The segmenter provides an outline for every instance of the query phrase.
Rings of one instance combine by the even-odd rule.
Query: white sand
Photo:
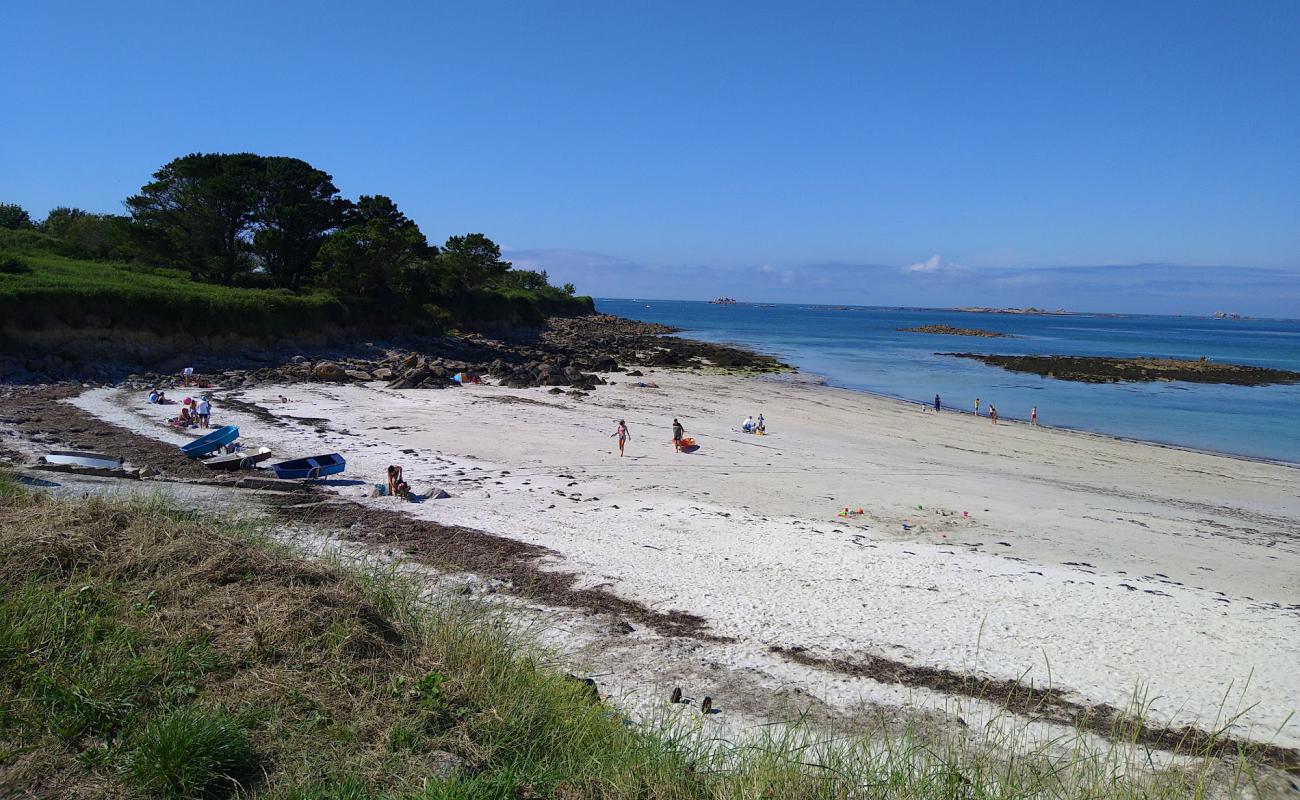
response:
[[[616,674],[601,681],[623,692],[687,682],[688,694],[741,697],[784,688],[830,711],[849,713],[863,704],[941,706],[937,692],[880,684],[791,663],[768,648],[806,646],[815,655],[847,659],[867,653],[905,662],[1065,688],[1076,702],[1127,706],[1136,691],[1146,697],[1152,722],[1206,727],[1240,712],[1233,734],[1300,747],[1300,686],[1300,469],[1082,434],[922,411],[918,406],[846,391],[770,380],[655,372],[661,390],[636,388],[622,375],[584,399],[490,386],[427,392],[318,384],[260,388],[241,395],[292,423],[279,427],[216,407],[218,421],[239,423],[246,444],[271,446],[286,458],[338,450],[349,459],[347,477],[380,483],[386,465],[400,462],[415,486],[444,486],[455,498],[406,506],[386,497],[362,501],[539,544],[558,552],[554,567],[657,609],[690,611],[707,619],[711,632],[736,639],[725,646],[664,639],[646,631],[600,638],[554,636],[592,663]],[[173,434],[158,424],[167,411],[101,389],[83,396],[78,405],[111,421],[170,441]],[[675,454],[669,441],[673,415],[702,444],[699,453]],[[766,414],[770,435],[758,438],[736,431],[746,413]],[[627,457],[619,459],[610,435],[621,416],[632,430]],[[339,493],[360,499],[365,487],[339,484]],[[844,505],[867,513],[845,520],[835,515]],[[328,420],[294,424],[292,417]],[[282,393],[291,403],[267,402]]]

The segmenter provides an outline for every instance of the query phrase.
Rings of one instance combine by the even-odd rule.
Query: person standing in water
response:
[[[976,416],[979,416],[980,406],[980,397],[976,397],[974,404],[974,412]]]
[[[934,411],[937,413],[941,411],[941,399],[939,394],[936,394],[934,398]]]
[[[1030,420],[1032,425],[1037,425],[1037,410],[1036,406],[1032,406],[1031,411]]]
[[[684,435],[684,428],[678,419],[674,418],[672,426],[672,436],[675,449],[680,452],[682,440]]]
[[[610,437],[617,437],[617,443],[620,457],[623,457],[624,453],[625,442],[630,438],[630,433],[624,420],[619,419],[616,430]]]

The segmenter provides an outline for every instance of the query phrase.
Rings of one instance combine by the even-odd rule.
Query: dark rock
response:
[[[346,372],[341,366],[336,363],[327,361],[323,361],[316,364],[311,373],[319,380],[333,382],[341,382],[346,381],[348,377]]]

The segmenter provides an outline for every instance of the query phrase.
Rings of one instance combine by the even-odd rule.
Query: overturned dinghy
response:
[[[205,459],[202,462],[206,468],[213,470],[223,470],[234,471],[242,469],[251,469],[257,464],[270,458],[272,454],[270,448],[263,447],[250,451],[240,451]]]
[[[346,464],[345,460],[339,453],[333,453],[275,463],[271,467],[280,479],[313,479],[338,474],[344,471]]]
[[[239,430],[237,426],[223,426],[179,448],[182,453],[190,458],[198,458],[208,454],[226,445],[234,443],[239,438]]]
[[[121,469],[125,459],[92,452],[66,451],[55,451],[44,455],[45,462],[49,464],[89,468],[108,469]]]

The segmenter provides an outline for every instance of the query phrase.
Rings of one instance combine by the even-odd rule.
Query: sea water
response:
[[[941,353],[954,352],[1135,357],[1140,356],[1211,360],[1300,371],[1300,320],[1216,320],[1194,317],[1090,315],[1048,316],[913,309],[777,304],[714,305],[706,302],[604,299],[596,301],[599,312],[679,327],[684,336],[717,343],[728,343],[771,354],[805,372],[823,376],[832,385],[930,404],[938,393],[946,410],[971,412],[978,396],[982,414],[992,403],[1001,417],[1026,420],[1037,405],[1039,423],[1245,456],[1300,463],[1300,385],[1244,386],[1174,382],[1087,384],[1018,373]],[[1001,332],[1016,338],[995,338],[909,333],[898,329],[934,324]],[[735,414],[759,413],[762,409],[736,408]]]

